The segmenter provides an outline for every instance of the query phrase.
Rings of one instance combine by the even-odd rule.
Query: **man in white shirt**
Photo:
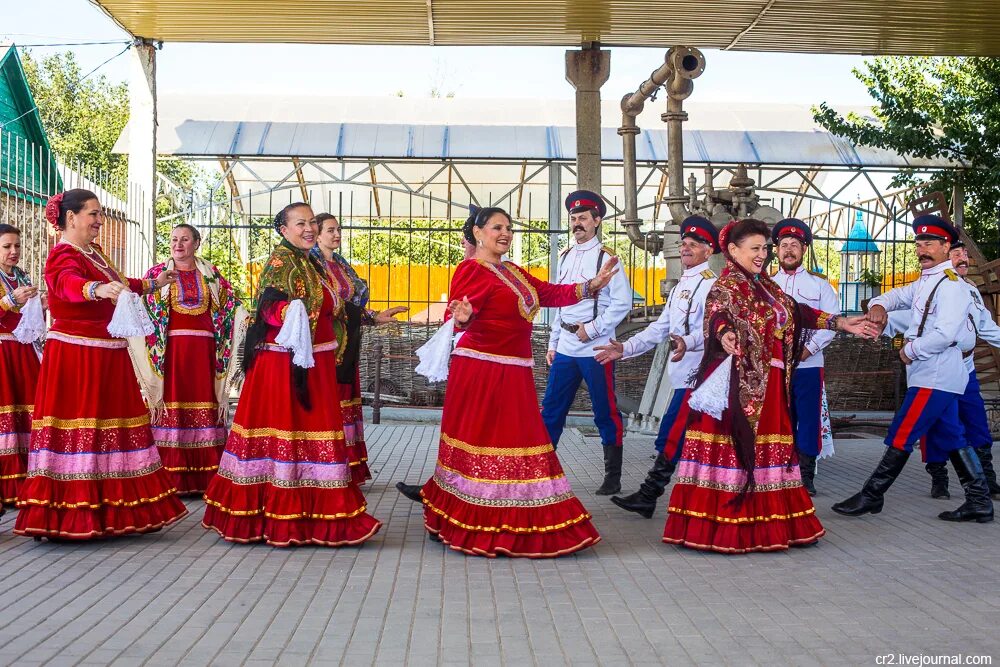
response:
[[[974,347],[963,352],[963,359],[966,369],[969,373],[969,383],[964,393],[959,399],[959,416],[966,430],[966,438],[968,445],[974,448],[982,465],[991,496],[1000,499],[1000,490],[993,465],[992,449],[993,441],[989,426],[986,410],[975,368]],[[974,336],[994,347],[1000,348],[1000,328],[987,308],[977,287],[968,279],[969,263],[968,251],[963,242],[959,241],[952,245],[950,256],[958,274],[968,289],[973,303],[969,325],[973,330]]]
[[[823,350],[834,339],[835,331],[820,330],[808,333],[801,357],[794,371],[791,382],[791,419],[803,485],[811,496],[817,495],[814,483],[817,457],[830,454],[823,450],[821,421],[824,381],[824,359]],[[803,265],[806,250],[812,241],[811,229],[802,221],[792,217],[777,223],[771,232],[780,269],[771,277],[784,292],[800,303],[804,303],[817,310],[834,313],[840,311],[839,299],[834,289],[822,275],[805,269]]]
[[[595,492],[599,495],[609,495],[620,491],[623,425],[615,394],[614,365],[603,366],[595,360],[595,346],[606,343],[632,308],[632,290],[625,272],[619,271],[595,297],[585,299],[574,305],[557,309],[553,320],[546,359],[550,369],[541,413],[553,446],[557,446],[571,405],[582,381],[586,382],[603,448],[605,475],[603,483]],[[570,227],[575,240],[561,255],[555,283],[562,284],[580,283],[593,279],[604,264],[615,256],[612,250],[601,244],[597,231],[606,212],[606,205],[597,193],[582,190],[570,193],[565,203],[570,219]]]
[[[969,264],[968,251],[961,240],[951,245],[950,258],[958,275],[968,287],[973,306],[967,325],[967,340],[960,344],[965,367],[969,374],[969,381],[965,391],[958,399],[959,418],[965,429],[966,443],[975,450],[980,460],[992,498],[997,499],[1000,495],[1000,489],[993,466],[992,447],[993,441],[974,363],[976,337],[995,347],[1000,347],[1000,328],[985,305],[977,287],[967,279]],[[931,496],[935,498],[949,498],[947,467],[945,461],[932,461],[925,464],[932,478]],[[910,311],[894,311],[889,314],[889,323],[883,335],[891,336],[904,333],[910,324]]]
[[[939,519],[950,521],[991,522],[994,516],[988,485],[978,457],[966,441],[964,428],[958,414],[958,399],[965,392],[969,379],[960,347],[973,304],[968,289],[955,271],[949,256],[951,244],[958,240],[957,229],[936,215],[921,215],[913,221],[916,251],[922,270],[920,278],[912,284],[891,290],[871,300],[867,318],[881,330],[887,322],[887,311],[911,308],[911,321],[899,356],[907,368],[907,391],[902,406],[895,416],[885,440],[886,452],[860,493],[833,506],[834,511],[849,517],[881,512],[885,493],[901,472],[915,443],[926,436],[924,452],[928,461],[949,459],[957,471],[965,492],[966,502],[954,511],[939,513]]]
[[[623,343],[613,340],[598,348],[597,360],[602,363],[612,363],[617,359],[637,356],[670,339],[673,353],[668,362],[667,373],[674,391],[660,425],[655,444],[658,453],[654,464],[638,491],[624,497],[612,497],[612,502],[624,509],[651,519],[658,499],[664,493],[679,460],[689,415],[688,400],[694,385],[694,378],[704,354],[704,322],[705,300],[717,277],[708,267],[708,261],[712,254],[719,251],[718,232],[710,221],[700,216],[690,216],[681,224],[680,260],[684,270],[681,277],[668,296],[659,318],[642,331]]]

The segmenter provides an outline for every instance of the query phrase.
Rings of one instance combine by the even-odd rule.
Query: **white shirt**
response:
[[[623,267],[620,266],[607,285],[598,294],[596,319],[594,315],[594,299],[587,298],[574,305],[556,309],[552,322],[548,349],[568,356],[581,357],[592,357],[596,355],[594,346],[608,344],[616,328],[625,318],[631,310],[633,292]],[[594,278],[599,271],[597,264],[602,248],[604,253],[600,266],[610,261],[614,254],[604,247],[596,236],[585,243],[572,245],[561,255],[557,275],[556,284],[574,284],[588,281]],[[562,329],[562,322],[569,324],[582,324],[590,340],[582,343],[576,334]]]
[[[995,322],[991,313],[985,306],[978,288],[966,279],[962,281],[968,286],[973,305],[970,314],[973,318],[969,325],[974,327],[974,335],[991,346],[1000,348],[1000,326]],[[964,359],[966,366],[970,373],[975,370],[974,355],[970,355]]]
[[[708,261],[684,271],[681,277],[668,296],[666,304],[659,318],[633,337],[623,343],[624,359],[640,355],[669,339],[670,334],[681,336],[686,346],[686,351],[680,362],[668,361],[667,373],[674,388],[689,388],[694,386],[692,376],[701,363],[704,352],[704,322],[706,297],[718,277],[709,269]]]
[[[962,351],[958,344],[966,343],[968,336],[968,317],[973,307],[972,300],[965,282],[960,280],[949,259],[936,266],[923,270],[919,279],[911,284],[891,290],[873,299],[870,304],[884,307],[888,311],[910,309],[910,322],[904,335],[907,341],[902,349],[913,362],[907,366],[907,386],[935,389],[960,394],[964,392],[969,376],[962,359]],[[916,336],[926,308],[927,316],[922,336]],[[927,301],[936,285],[937,288],[929,305]]]
[[[784,292],[793,298],[796,302],[805,304],[817,310],[834,314],[840,313],[840,304],[836,292],[827,280],[808,271],[800,265],[796,270],[790,273],[780,268],[772,278]],[[805,347],[811,353],[810,357],[798,364],[798,368],[815,368],[824,366],[823,349],[829,345],[835,336],[835,332],[830,330],[808,331]]]

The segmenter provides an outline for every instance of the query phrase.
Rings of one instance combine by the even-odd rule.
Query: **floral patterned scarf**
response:
[[[209,306],[211,310],[216,348],[216,364],[215,371],[217,379],[225,375],[232,353],[232,339],[233,325],[237,308],[237,302],[232,285],[223,277],[217,267],[202,259],[195,258],[196,267],[209,286]],[[144,299],[154,326],[154,333],[146,338],[150,363],[155,373],[162,379],[171,309],[170,302],[170,286],[148,293]],[[148,279],[155,279],[166,270],[175,269],[173,259],[149,268],[144,277]]]
[[[735,332],[741,356],[737,358],[730,382],[730,408],[723,413],[723,429],[731,436],[738,462],[747,475],[747,482],[737,500],[741,501],[754,484],[755,448],[757,429],[766,396],[772,356],[772,341],[777,337],[782,345],[786,399],[790,397],[791,378],[804,344],[804,329],[801,325],[797,304],[766,273],[752,274],[743,269],[726,253],[727,265],[707,296],[704,326],[705,354],[697,374],[696,384],[700,385],[727,356],[718,338],[727,330]]]

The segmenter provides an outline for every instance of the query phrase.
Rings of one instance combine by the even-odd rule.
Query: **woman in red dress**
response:
[[[789,414],[788,384],[810,329],[837,329],[863,334],[863,318],[848,318],[816,311],[791,299],[762,270],[767,253],[768,228],[764,222],[748,219],[728,224],[719,237],[728,264],[707,296],[705,324],[706,352],[699,373],[699,387],[717,367],[734,355],[726,408],[717,420],[707,413],[692,411],[668,509],[663,541],[692,548],[727,553],[783,550],[815,543],[825,532],[814,512],[813,502],[801,483]]]
[[[168,288],[154,291],[146,296],[146,305],[154,325],[154,332],[145,339],[145,349],[139,350],[149,361],[149,374],[143,384],[153,415],[153,436],[164,466],[172,475],[179,494],[202,494],[217,469],[226,441],[225,418],[228,396],[225,380],[232,351],[234,322],[237,306],[232,287],[215,266],[195,255],[201,244],[201,235],[192,225],[180,224],[171,231],[171,259],[149,269],[144,278],[155,279],[165,271],[177,270],[178,281]]]
[[[31,416],[40,366],[39,357],[33,342],[22,343],[13,334],[21,320],[21,310],[29,300],[38,294],[38,289],[30,283],[28,276],[17,266],[21,250],[20,230],[10,225],[0,223],[0,280],[3,290],[0,299],[0,374],[5,380],[0,386],[0,500],[5,506],[16,503],[20,487],[26,476],[29,440],[31,429]]]
[[[366,501],[358,486],[352,483],[336,382],[336,351],[346,338],[338,316],[343,307],[327,269],[311,253],[318,231],[311,207],[299,202],[286,207],[275,217],[275,227],[284,239],[269,258],[260,279],[254,323],[247,332],[243,362],[246,378],[221,463],[205,494],[207,506],[203,525],[218,532],[226,540],[236,542],[264,541],[275,546],[310,544],[337,546],[362,543],[374,535],[382,525],[366,512]]]
[[[54,321],[47,336],[35,400],[27,477],[19,497],[15,533],[58,540],[83,540],[116,535],[151,532],[180,519],[187,513],[162,465],[152,439],[148,409],[142,399],[125,340],[111,338],[107,330],[120,294],[128,290],[141,294],[173,283],[175,275],[166,271],[154,281],[126,278],[94,242],[104,222],[101,207],[94,193],[76,188],[50,199],[45,216],[63,235],[49,254],[45,268],[48,302]]]
[[[464,237],[476,246],[476,256],[459,264],[452,281],[449,315],[462,335],[452,355],[443,410],[438,458],[434,476],[421,487],[400,483],[396,486],[406,497],[424,504],[425,525],[431,536],[455,550],[474,555],[545,558],[563,555],[591,546],[600,539],[589,514],[571,490],[542,421],[531,369],[533,362],[530,340],[533,320],[540,307],[568,306],[598,292],[617,270],[613,259],[589,284],[557,285],[536,279],[525,270],[501,259],[509,250],[513,234],[511,218],[500,208],[475,209],[465,225]]]
[[[328,213],[321,213],[316,218],[319,230],[318,242],[312,252],[321,259],[335,280],[338,295],[344,304],[343,318],[347,336],[345,345],[338,350],[337,381],[340,394],[340,404],[344,419],[344,428],[353,482],[360,485],[372,478],[367,462],[368,456],[365,442],[359,367],[362,332],[362,325],[383,325],[392,321],[394,315],[407,311],[407,307],[395,307],[379,312],[366,309],[369,298],[368,286],[338,251],[341,246],[341,226],[336,217]]]

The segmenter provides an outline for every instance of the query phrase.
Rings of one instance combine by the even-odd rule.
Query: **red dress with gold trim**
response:
[[[829,316],[790,299],[767,275],[751,280],[731,263],[707,296],[705,325],[707,365],[705,376],[725,358],[717,337],[728,328],[735,331],[743,355],[733,367],[729,406],[719,421],[704,413],[694,412],[686,432],[682,455],[675,474],[662,541],[697,549],[733,554],[777,550],[814,543],[826,533],[815,514],[813,503],[801,482],[789,412],[787,359],[794,358],[796,329],[828,328]],[[740,464],[733,421],[735,410],[741,410],[750,429],[747,441],[752,443],[753,479]]]
[[[341,409],[344,420],[344,431],[353,482],[360,485],[372,478],[368,463],[368,454],[365,439],[360,377],[360,368],[356,367],[353,381],[348,383],[338,382]],[[348,302],[356,296],[354,282],[338,261],[327,261],[326,265],[336,282],[338,295],[343,302]],[[347,329],[348,340],[363,335],[360,323],[356,327]]]
[[[577,303],[583,296],[583,285],[556,285],[540,281],[510,262],[496,265],[472,259],[459,264],[451,284],[451,298],[468,297],[475,311],[453,353],[444,403],[438,458],[434,475],[422,488],[426,528],[453,549],[474,555],[546,558],[571,553],[595,544],[600,538],[581,502],[574,496],[542,422],[531,370],[533,363],[530,341],[532,321],[540,306],[559,307]]]
[[[351,478],[339,404],[324,398],[338,395],[336,384],[336,339],[333,322],[336,299],[329,284],[323,283],[324,296],[313,338],[315,366],[308,370],[307,381],[313,409],[307,411],[298,400],[291,378],[291,352],[273,343],[281,326],[281,314],[289,302],[278,302],[265,316],[270,327],[265,348],[257,356],[247,374],[219,470],[204,494],[207,506],[203,525],[218,532],[226,541],[245,542],[265,541],[274,546],[309,544],[336,546],[364,543],[379,530],[382,524],[366,512],[366,500]]]
[[[178,281],[170,289],[170,310],[163,378],[164,414],[153,422],[153,435],[164,466],[172,474],[179,494],[203,493],[216,471],[226,442],[226,430],[219,422],[219,407],[216,394],[216,350],[215,329],[211,310],[213,306],[211,293],[202,272],[196,270],[178,271]]]
[[[99,537],[155,531],[183,517],[188,512],[178,497],[153,443],[149,420],[124,340],[111,338],[107,331],[115,307],[109,299],[92,300],[94,283],[126,280],[131,290],[141,294],[149,284],[145,281],[124,278],[95,244],[90,255],[67,243],[60,243],[50,251],[45,269],[49,306],[54,322],[47,336],[35,401],[27,474],[18,502],[19,511],[14,530],[16,534],[83,540]]]
[[[0,272],[0,283],[4,292],[0,297],[0,375],[5,379],[0,385],[0,500],[4,504],[12,504],[16,502],[21,484],[26,477],[29,441],[31,430],[31,416],[40,366],[39,357],[33,344],[21,343],[12,335],[21,318],[18,307],[14,306],[10,296],[14,290],[26,283],[26,279],[18,279],[25,274],[6,275]]]

